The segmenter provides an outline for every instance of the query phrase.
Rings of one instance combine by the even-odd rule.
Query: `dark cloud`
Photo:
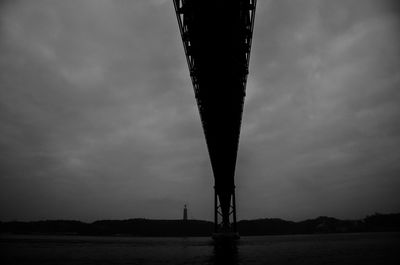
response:
[[[180,218],[182,205],[188,203],[193,218],[212,219],[213,178],[172,3],[160,0],[144,1],[50,1],[43,0],[1,3],[0,17],[0,220],[21,219],[66,218],[82,219],[146,217],[153,218]],[[239,219],[269,216],[298,219],[322,215],[352,218],[379,211],[386,212],[399,211],[400,133],[400,92],[399,8],[395,1],[366,0],[362,1],[288,1],[276,0],[258,2],[249,78],[236,175]]]

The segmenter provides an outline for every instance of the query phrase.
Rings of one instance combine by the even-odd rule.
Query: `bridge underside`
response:
[[[205,136],[215,181],[215,215],[216,231],[236,231],[236,210],[234,196],[235,191],[234,178],[245,92],[247,78],[256,3],[256,0],[216,0],[212,1],[198,0],[174,0],[175,8],[196,98]],[[223,218],[220,224],[218,220],[219,215]]]

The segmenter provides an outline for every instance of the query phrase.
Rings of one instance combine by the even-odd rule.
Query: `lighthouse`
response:
[[[185,222],[188,218],[187,217],[187,208],[185,203],[183,211],[183,219]]]

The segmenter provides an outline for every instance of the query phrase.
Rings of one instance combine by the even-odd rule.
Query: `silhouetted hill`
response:
[[[58,234],[81,235],[118,235],[141,236],[160,236],[164,237],[173,236],[205,236],[211,234],[214,226],[212,222],[197,220],[161,220],[139,219],[130,219],[126,220],[106,220],[96,221],[92,223],[86,223],[77,221],[59,220],[54,220],[31,222],[0,222],[0,233],[27,234]]]
[[[160,220],[138,219],[130,219],[121,221],[111,220],[95,221],[92,225],[96,233],[104,235],[117,234],[126,234],[134,236],[199,236],[210,235],[212,232],[214,227],[212,222],[196,220]]]
[[[101,235],[106,236],[111,235],[140,236],[159,236],[163,237],[176,236],[210,236],[213,231],[214,224],[208,221],[194,220],[162,220],[140,219],[130,219],[126,220],[106,220],[96,221],[92,223],[86,223],[78,221],[58,220],[53,220],[30,222],[0,222],[0,233],[23,234],[31,234],[96,235]],[[238,222],[238,230],[241,236],[260,235],[299,234],[328,233],[366,232],[400,231],[400,214],[375,214],[360,220],[341,220],[329,217],[319,217],[298,222],[286,221],[281,219],[271,218],[252,220],[243,220]]]
[[[262,219],[247,221],[240,221],[238,224],[238,230],[241,235],[265,235],[288,234],[303,234],[326,233],[364,232],[400,231],[400,214],[375,214],[360,220],[340,220],[335,218],[322,216],[314,219],[310,219],[298,222],[287,221],[279,219]]]
[[[269,219],[268,217],[264,219],[248,220],[243,220],[238,222],[238,230],[241,235],[272,235],[294,233],[294,228],[296,224],[295,222],[282,220],[282,219],[273,218]]]

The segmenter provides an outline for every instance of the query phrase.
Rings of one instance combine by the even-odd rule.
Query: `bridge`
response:
[[[244,101],[248,72],[256,6],[256,0],[173,0],[191,78],[209,153],[215,184],[214,213],[215,235],[237,235],[236,220],[236,207],[234,178]]]

